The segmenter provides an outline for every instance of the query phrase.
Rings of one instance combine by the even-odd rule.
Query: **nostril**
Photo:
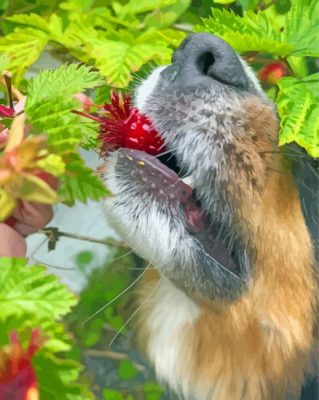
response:
[[[197,63],[200,70],[204,75],[209,75],[210,69],[211,66],[215,63],[215,59],[212,53],[210,52],[205,52],[199,57]]]

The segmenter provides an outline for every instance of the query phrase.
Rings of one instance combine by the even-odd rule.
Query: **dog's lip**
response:
[[[124,148],[118,150],[119,159],[124,158],[134,168],[138,168],[140,171],[142,180],[146,178],[146,182],[149,177],[153,180],[150,182],[156,185],[155,191],[167,193],[167,198],[173,203],[180,205],[184,208],[186,222],[188,231],[193,233],[205,231],[207,229],[208,223],[207,217],[198,202],[193,196],[194,192],[192,187],[186,183],[178,176],[176,172],[169,168],[154,156],[139,150]],[[190,184],[191,178],[186,179]]]

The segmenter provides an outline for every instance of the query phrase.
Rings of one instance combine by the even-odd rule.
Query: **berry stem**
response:
[[[76,110],[72,110],[72,113],[80,115],[93,120],[100,123],[101,121],[99,117],[83,112]]]

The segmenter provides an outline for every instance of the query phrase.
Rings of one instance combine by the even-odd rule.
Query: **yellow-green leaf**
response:
[[[154,60],[160,63],[168,61],[172,52],[163,41],[159,42],[159,35],[157,41],[147,41],[139,38],[135,40],[128,37],[124,40],[92,40],[87,49],[91,58],[95,60],[96,67],[99,68],[101,74],[105,76],[108,84],[117,87],[126,87],[132,78],[132,73],[138,71],[147,61]]]
[[[37,60],[49,40],[49,36],[45,32],[27,27],[29,28],[18,29],[6,36],[0,38],[0,53],[4,53],[7,54],[9,61],[7,68],[14,74],[14,81],[19,82],[23,76],[25,70]]]
[[[56,203],[58,198],[57,194],[45,181],[38,177],[30,174],[21,174],[14,179],[10,184],[10,194],[16,198],[20,198],[25,200],[43,204],[52,204]]]
[[[0,221],[3,221],[7,219],[13,212],[15,208],[16,204],[16,202],[4,189],[0,188]]]
[[[279,90],[277,101],[278,112],[281,118],[281,129],[279,137],[279,145],[283,145],[294,141],[304,148],[313,157],[319,157],[319,73],[308,76],[308,77],[302,80],[290,77],[283,78],[278,82]]]
[[[65,170],[65,164],[62,157],[56,154],[49,154],[47,157],[38,161],[37,164],[41,169],[55,176],[61,176],[64,174]]]

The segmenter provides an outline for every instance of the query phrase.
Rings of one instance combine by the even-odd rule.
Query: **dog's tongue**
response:
[[[131,171],[134,178],[140,185],[145,187],[145,192],[150,193],[160,202],[164,199],[172,204],[183,205],[185,212],[185,216],[188,230],[193,233],[204,231],[207,227],[207,219],[201,207],[197,203],[193,196],[193,190],[190,186],[183,182],[179,176],[174,171],[167,167],[155,157],[142,151],[125,148],[119,149],[119,160],[124,167]]]

